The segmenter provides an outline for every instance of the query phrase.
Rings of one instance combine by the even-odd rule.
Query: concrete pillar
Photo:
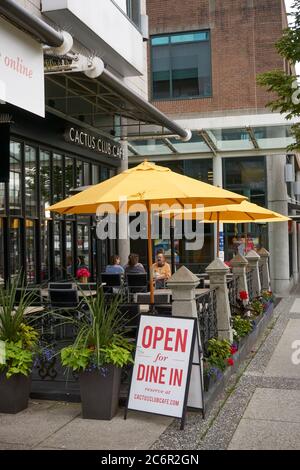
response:
[[[223,186],[223,172],[222,157],[219,155],[215,155],[213,158],[213,185],[222,188]],[[214,256],[216,259],[217,255],[217,224],[214,224]],[[222,223],[220,223],[220,233],[224,235],[224,227]],[[220,257],[223,262],[224,260],[224,252],[220,252]]]
[[[119,219],[119,236],[118,245],[119,255],[121,259],[121,264],[124,265],[127,263],[130,252],[130,242],[128,224],[128,218],[127,214],[123,214]],[[123,153],[123,157],[120,162],[120,166],[117,173],[121,173],[128,169],[128,146],[126,140],[121,140],[120,143],[122,147]]]
[[[231,261],[232,271],[235,278],[236,276],[238,287],[238,292],[245,291],[248,293],[248,289],[247,278],[246,270],[248,266],[248,262],[246,258],[243,256],[239,254],[237,254]]]
[[[184,265],[174,273],[167,283],[167,285],[172,291],[172,316],[189,317],[197,318],[196,291],[195,292],[196,287],[199,283],[199,279],[189,270]],[[202,386],[199,377],[199,371],[200,363],[202,363],[203,357],[199,357],[199,351],[196,344],[194,352],[188,399],[187,406],[194,408],[203,408],[202,395]],[[199,330],[199,322],[197,321],[199,343],[200,347],[200,351],[202,351],[200,331]],[[203,376],[201,373],[201,379],[203,382]],[[203,364],[201,367],[201,371],[203,371]]]
[[[260,257],[259,255],[256,251],[252,250],[250,251],[249,251],[245,257],[247,260],[249,264],[249,268],[251,269],[252,274],[253,292],[253,296],[256,297],[260,295],[261,291],[261,284],[259,270],[259,263]]]
[[[288,222],[282,222],[278,223],[268,223],[269,237],[270,265],[270,271],[271,283],[274,292],[278,295],[284,295],[289,292],[290,284],[289,261],[289,249]],[[286,155],[274,155],[266,157],[267,168],[268,198],[268,208],[284,215],[288,215],[287,189],[285,181],[285,171]]]
[[[266,249],[262,247],[258,252],[260,258],[259,262],[259,266],[262,266],[262,270],[261,289],[264,290],[271,290],[270,276],[269,267],[269,260],[270,254]]]
[[[228,292],[226,275],[228,274],[229,268],[219,259],[215,259],[206,269],[206,271],[209,275],[211,289],[216,289],[217,318],[218,331],[218,335],[219,339],[226,339],[232,342],[233,336],[231,325],[231,313]]]
[[[172,289],[172,315],[175,316],[192,317],[197,318],[196,293],[195,289],[199,283],[199,279],[189,270],[184,266],[183,266],[168,280],[167,284],[168,288]]]
[[[297,229],[297,222],[293,220],[292,225],[292,263],[293,279],[294,283],[297,283],[298,279],[298,271],[299,273],[298,264],[298,250]],[[292,200],[295,200],[295,195],[293,183],[291,185],[291,192],[290,197],[291,195]],[[296,157],[292,156],[290,158],[293,165],[293,169],[296,180],[295,169],[295,158]],[[292,210],[291,213],[292,215],[296,215],[296,210]]]

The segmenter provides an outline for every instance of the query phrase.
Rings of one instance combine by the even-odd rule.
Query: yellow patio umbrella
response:
[[[101,205],[106,205],[105,212],[118,212],[124,210],[124,200],[126,200],[126,209],[128,213],[137,211],[134,205],[139,204],[139,211],[144,210],[148,212],[148,264],[149,262],[151,303],[154,301],[154,292],[152,278],[152,269],[151,216],[151,211],[158,211],[157,207],[162,204],[175,205],[183,207],[185,204],[211,206],[229,204],[237,204],[246,199],[244,196],[225,190],[174,172],[167,168],[146,161],[137,166],[96,185],[92,186],[87,189],[48,208],[49,211],[54,211],[63,214],[95,214]]]
[[[222,205],[216,206],[192,209],[177,209],[173,211],[164,211],[160,214],[164,217],[171,217],[175,219],[179,219],[183,218],[188,219],[195,219],[202,216],[204,222],[212,223],[217,222],[217,256],[219,256],[219,246],[220,226],[220,222],[225,223],[244,223],[246,224],[256,222],[280,222],[289,221],[289,218],[278,213],[262,207],[248,201],[244,201],[239,204]]]

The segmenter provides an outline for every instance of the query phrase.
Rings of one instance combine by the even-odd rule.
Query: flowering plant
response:
[[[92,275],[91,274],[88,270],[87,268],[79,268],[76,273],[78,278],[80,278],[84,277],[88,278]]]
[[[240,290],[239,295],[240,300],[248,300],[249,298],[247,291],[241,291]]]

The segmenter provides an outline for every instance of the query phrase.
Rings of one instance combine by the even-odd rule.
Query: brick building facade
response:
[[[223,112],[227,110],[263,109],[271,96],[256,83],[257,74],[272,69],[283,69],[286,65],[275,49],[274,44],[281,36],[283,27],[287,27],[287,22],[283,0],[267,0],[263,2],[259,0],[193,0],[184,4],[181,0],[148,0],[147,7],[150,23],[150,35],[206,29],[211,30],[212,72],[212,97],[203,99],[154,102],[160,109],[169,114],[190,113]],[[150,53],[149,64],[151,68]]]

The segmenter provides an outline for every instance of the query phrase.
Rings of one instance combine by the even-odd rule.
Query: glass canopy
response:
[[[194,130],[192,134],[192,139],[188,142],[183,142],[175,137],[155,139],[154,136],[144,137],[143,140],[135,140],[129,136],[129,156],[141,157],[166,155],[203,154],[229,154],[234,152],[251,153],[258,151],[270,151],[285,152],[287,147],[295,142],[291,132],[291,125],[276,125],[274,126],[235,128],[207,129],[202,129],[198,131]]]

